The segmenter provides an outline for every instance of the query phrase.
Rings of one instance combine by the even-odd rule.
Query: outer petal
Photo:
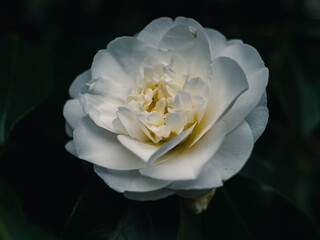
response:
[[[232,107],[228,113],[224,116],[223,120],[227,123],[228,127],[228,131],[230,131],[236,127],[255,107],[261,98],[265,90],[268,80],[268,69],[264,67],[264,63],[256,49],[248,45],[244,44],[233,44],[223,49],[219,52],[219,56],[226,56],[236,61],[240,66],[243,70],[247,78],[249,86],[249,90],[244,93],[236,102]]]
[[[207,35],[210,48],[210,51],[212,56],[216,56],[219,51],[224,48],[227,44],[227,40],[225,36],[218,31],[213,29],[207,28],[205,29]]]
[[[79,99],[71,99],[73,100],[69,100],[65,103],[63,111],[63,114],[68,124],[74,129],[81,118],[85,116],[85,114],[81,105],[79,101]]]
[[[214,60],[212,64],[212,70],[213,78],[211,84],[211,88],[210,97],[207,109],[203,118],[199,124],[196,129],[198,133],[194,140],[192,144],[194,144],[199,139],[218,121],[228,112],[240,95],[244,93],[248,88],[248,84],[247,80],[243,71],[237,63],[231,59],[226,57],[219,57]]]
[[[148,56],[156,54],[155,49],[151,48],[144,42],[138,39],[131,37],[121,37],[116,39],[109,43],[106,50],[101,50],[97,53],[95,57],[91,68],[92,74],[92,79],[101,78],[110,79],[124,86],[131,87],[134,85],[136,78],[140,70],[141,65]]]
[[[221,180],[222,180],[220,176],[211,164],[207,164],[201,171],[197,179],[192,180],[178,181],[173,182],[172,184],[168,186],[169,189],[176,190],[184,190],[205,189],[210,189],[222,186],[223,184]]]
[[[138,169],[144,167],[145,163],[141,160],[131,153],[125,148],[117,141],[116,135],[106,130],[95,125],[93,121],[87,116],[80,120],[77,126],[74,131],[74,142],[78,157],[85,160],[93,163],[100,166],[117,170],[125,170]]]
[[[150,23],[138,34],[137,38],[157,48],[163,36],[174,24],[173,20],[171,18],[165,17],[161,17],[161,18],[154,20]]]
[[[175,181],[167,188],[175,190],[207,189],[217,188],[223,185],[223,181],[227,180],[238,172],[242,167],[248,159],[250,155],[253,148],[253,138],[248,124],[244,121],[235,129],[226,136],[218,151],[216,153],[210,160],[207,165],[203,167],[197,179],[193,180],[181,181]]]
[[[178,56],[182,56],[187,59],[188,72],[191,78],[196,77],[203,77],[207,70],[207,68],[211,61],[210,56],[210,51],[206,36],[204,32],[199,29],[182,24],[178,24],[170,29],[163,37],[159,45],[161,49],[167,50]]]
[[[150,201],[162,199],[167,197],[175,193],[175,191],[163,188],[163,189],[153,191],[149,192],[142,192],[144,193],[138,192],[124,192],[124,196],[129,199],[141,201]]]
[[[169,152],[158,159],[154,164],[160,163],[157,165],[140,169],[140,173],[146,176],[158,179],[167,180],[185,180],[196,179],[204,165],[207,163],[219,148],[225,136],[226,132],[225,124],[223,122],[219,122],[199,140],[196,144],[189,148],[188,147],[190,143],[188,142],[181,144]]]
[[[257,140],[261,135],[264,131],[268,121],[269,113],[267,106],[267,104],[266,91],[265,93],[262,97],[259,103],[250,114],[246,117],[246,121],[247,121],[251,129],[254,138],[254,142],[258,141]]]
[[[172,182],[168,181],[164,181],[153,179],[143,176],[136,170],[120,171],[103,168],[95,165],[94,170],[97,174],[99,176],[106,182],[108,186],[119,192],[129,191],[132,192],[147,192],[157,190],[162,188],[166,186]]]
[[[72,83],[69,89],[69,93],[70,97],[74,98],[78,98],[79,95],[83,86],[88,82],[91,80],[91,71],[90,69],[86,71],[77,76],[73,82]]]
[[[74,130],[66,121],[65,126],[66,134],[70,137],[72,138],[73,136],[73,130]]]
[[[76,157],[78,157],[74,144],[74,141],[70,140],[65,146],[65,147],[68,152]]]
[[[227,135],[223,143],[220,147],[218,152],[212,158],[209,163],[215,170],[222,180],[223,181],[227,180],[237,173],[244,165],[250,156],[254,145],[254,140],[249,126],[247,122],[243,121],[240,125]]]

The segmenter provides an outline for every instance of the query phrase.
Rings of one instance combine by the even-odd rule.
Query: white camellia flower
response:
[[[135,37],[122,37],[114,39],[104,50],[100,50],[95,56],[90,70],[81,74],[75,79],[70,88],[70,95],[72,99],[67,101],[64,107],[64,116],[67,121],[67,132],[73,139],[66,144],[66,149],[75,156],[93,163],[95,172],[113,189],[124,194],[128,198],[138,200],[155,200],[174,194],[186,197],[195,197],[203,195],[212,189],[222,186],[224,181],[236,174],[249,158],[255,142],[263,132],[268,120],[268,113],[265,90],[268,80],[268,70],[256,49],[238,40],[228,40],[218,31],[208,28],[204,28],[195,20],[182,17],[174,19],[162,18],[153,21],[148,25]]]

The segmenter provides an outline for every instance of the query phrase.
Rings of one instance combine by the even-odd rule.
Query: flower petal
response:
[[[130,137],[134,138],[140,141],[147,141],[148,139],[146,135],[145,135],[143,131],[140,127],[139,123],[136,117],[136,114],[126,107],[120,106],[122,107],[118,107],[117,116],[123,126]]]
[[[172,27],[174,23],[172,19],[167,17],[162,17],[155,20],[154,20],[150,23],[138,34],[137,38],[157,48],[164,34]]]
[[[267,103],[266,92],[265,92],[261,99],[259,103],[250,113],[245,119],[249,125],[251,129],[254,138],[254,142],[258,141],[257,140],[261,135],[264,131],[268,121],[269,113],[267,106]]]
[[[196,125],[194,125],[184,131],[169,141],[162,145],[156,144],[154,144],[150,142],[142,142],[124,135],[119,135],[118,138],[121,144],[134,154],[140,158],[144,161],[149,164],[151,164],[159,158],[175,147],[187,137],[193,130],[195,126]]]
[[[147,192],[124,192],[124,196],[129,199],[133,200],[142,201],[148,201],[159,200],[167,197],[175,193],[175,191],[164,188],[158,190]]]
[[[162,188],[166,186],[172,182],[170,181],[164,181],[158,180],[143,176],[136,170],[121,171],[108,169],[95,165],[94,170],[98,176],[100,176],[106,183],[109,186],[113,189],[119,192],[129,191],[130,192],[145,192],[157,190]]]
[[[63,114],[68,124],[74,129],[81,118],[85,116],[85,114],[81,105],[79,101],[79,99],[71,99],[73,100],[68,100],[65,104],[63,110]]]
[[[138,169],[144,167],[145,163],[126,149],[118,142],[115,134],[97,126],[90,118],[88,115],[80,120],[76,127],[74,131],[74,142],[77,153],[79,158],[86,160],[100,166],[107,168],[118,170],[127,170]]]
[[[211,62],[209,45],[206,38],[205,33],[201,31],[201,29],[194,28],[182,24],[178,24],[170,29],[163,37],[160,43],[160,48],[169,51],[178,56],[182,56],[186,59],[188,59],[187,64],[187,68],[191,78],[196,77],[203,77],[207,70],[208,66]]]
[[[226,114],[242,93],[243,94],[248,88],[248,83],[243,71],[237,63],[233,60],[229,58],[225,57],[220,57],[215,59],[212,63],[212,70],[213,78],[211,84],[210,100],[209,98],[207,109],[200,123],[197,127],[198,133],[195,137],[192,144],[199,140],[210,128]]]
[[[69,140],[65,146],[65,148],[68,152],[76,157],[78,157],[74,144],[74,142],[75,141],[71,140],[70,141]]]
[[[167,180],[183,180],[196,179],[202,168],[211,158],[219,148],[220,144],[222,143],[226,133],[226,127],[224,123],[220,121],[216,124],[206,133],[196,144],[189,148],[189,141],[179,145],[158,159],[155,164],[159,163],[158,165],[150,166],[139,170],[141,174],[154,178],[158,179]]]
[[[227,40],[225,36],[218,31],[213,29],[207,28],[205,28],[207,36],[209,40],[210,51],[212,56],[216,56],[219,51],[224,48],[227,44]]]
[[[265,90],[268,80],[268,69],[265,67],[264,63],[256,49],[246,44],[233,44],[223,49],[219,52],[219,56],[225,56],[231,58],[237,62],[243,70],[248,80],[249,88],[243,95],[239,97],[228,113],[224,116],[223,120],[227,123],[228,127],[228,131],[230,131],[236,127],[255,107],[257,103],[261,98]]]
[[[66,133],[69,137],[73,137],[73,130],[74,130],[66,121],[65,126]]]
[[[217,152],[210,161],[207,165],[212,165],[216,172],[220,177],[222,181],[227,180],[237,173],[243,166],[249,158],[253,148],[254,140],[249,126],[246,121],[242,121],[240,125],[227,135],[225,139]]]
[[[88,83],[84,89],[83,88],[84,93],[80,95],[80,100],[85,112],[86,112],[97,125],[110,131],[117,133],[122,133],[113,125],[113,120],[117,118],[117,114],[116,114],[118,107],[125,104],[126,98],[129,92],[128,88],[123,86],[115,81],[111,79],[105,79],[99,78],[93,80]]]
[[[82,88],[85,84],[91,80],[91,71],[90,69],[86,71],[77,76],[73,82],[72,83],[69,89],[69,93],[70,97],[74,98],[78,98],[80,93],[81,93]]]
[[[222,186],[223,184],[221,180],[222,180],[220,176],[211,164],[206,164],[201,171],[197,179],[192,180],[178,181],[173,182],[172,184],[167,187],[170,189],[177,190],[181,190],[202,189],[210,189]]]
[[[102,78],[111,79],[116,82],[125,86],[129,87],[133,87],[138,74],[140,73],[140,67],[147,57],[154,55],[158,55],[157,51],[149,46],[144,42],[138,39],[131,37],[121,37],[116,39],[109,43],[106,50],[101,50],[97,53],[95,57],[91,68],[92,74],[92,78],[95,79],[100,77]]]
[[[176,181],[168,186],[169,189],[178,190],[188,190],[192,189],[196,190],[217,188],[223,185],[223,181],[227,180],[238,172],[242,167],[248,159],[250,155],[253,148],[253,138],[248,124],[244,121],[235,129],[226,136],[218,151],[216,152],[210,160],[202,169],[197,179],[192,180],[182,181]]]

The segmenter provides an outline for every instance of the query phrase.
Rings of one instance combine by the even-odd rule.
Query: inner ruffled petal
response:
[[[169,63],[158,63],[151,66],[145,66],[140,76],[137,77],[136,86],[131,89],[127,97],[126,105],[118,107],[116,123],[119,127],[118,131],[124,130],[131,137],[140,140],[146,139],[146,141],[151,141],[156,144],[170,140],[201,120],[207,105],[208,97],[208,84],[200,77],[189,79],[189,75],[184,71],[174,71],[176,58],[172,56]],[[194,87],[194,92],[191,91]],[[184,69],[180,67],[178,69]],[[134,129],[138,127],[138,130]]]

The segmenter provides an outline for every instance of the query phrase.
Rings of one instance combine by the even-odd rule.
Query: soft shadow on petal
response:
[[[78,157],[74,144],[74,142],[75,141],[71,140],[70,141],[66,143],[65,148],[68,152],[76,157]]]
[[[85,84],[91,80],[91,71],[90,69],[86,71],[77,76],[73,82],[72,83],[69,89],[69,93],[70,97],[74,98],[78,98],[80,93],[81,93],[82,88]]]
[[[228,127],[228,132],[238,126],[243,119],[253,110],[261,98],[265,90],[268,80],[268,70],[265,66],[264,63],[256,49],[246,44],[233,44],[223,49],[219,52],[219,56],[225,56],[231,58],[237,62],[243,70],[247,78],[249,86],[249,89],[243,94],[238,99],[227,114],[224,116],[223,120],[227,123]]]
[[[209,129],[227,113],[236,101],[244,92],[248,90],[248,84],[247,80],[243,71],[237,63],[233,60],[229,58],[225,57],[220,57],[215,59],[212,63],[212,73],[213,75],[211,83],[210,96],[208,103],[207,109],[204,116],[199,124],[196,128],[196,133],[197,133],[194,137],[193,144],[199,140]]]
[[[127,136],[123,135],[118,135],[118,139],[122,145],[144,161],[149,164],[151,164],[159,158],[168,152],[175,147],[189,136],[190,133],[192,132],[195,125],[194,125],[184,131],[169,141],[162,145],[158,144],[154,144],[151,142],[143,142],[139,141]]]
[[[189,148],[187,147],[191,144],[188,140],[184,143],[179,145],[161,157],[156,161],[154,166],[149,166],[139,170],[141,174],[154,178],[158,179],[167,180],[185,180],[196,179],[204,165],[209,161],[219,148],[225,136],[226,132],[226,127],[224,123],[220,121],[216,124],[195,144]]]
[[[170,181],[163,181],[154,179],[147,177],[141,175],[138,170],[132,170],[124,171],[112,170],[101,167],[95,165],[94,170],[110,187],[119,192],[129,191],[132,192],[147,192],[157,190],[162,188],[166,186],[172,182]]]
[[[175,192],[175,191],[163,188],[158,190],[147,192],[124,192],[124,196],[129,199],[133,200],[142,201],[148,201],[159,200],[167,197],[174,194]]]
[[[138,39],[131,37],[119,37],[109,43],[106,50],[101,50],[95,55],[91,69],[92,73],[92,79],[100,78],[111,79],[114,81],[127,87],[133,87],[135,83],[138,73],[140,73],[140,68],[145,59],[153,55],[158,55],[157,51],[153,48],[149,46],[144,42]]]
[[[222,182],[223,181],[227,180],[236,174],[244,165],[250,156],[253,148],[254,142],[250,127],[246,121],[242,121],[240,125],[227,135],[219,149],[213,157],[208,164],[212,166],[220,177]]]
[[[175,181],[167,188],[175,190],[179,190],[204,189],[209,189],[219,187],[223,185],[222,180],[220,176],[211,164],[206,164],[202,169],[197,179],[192,180],[180,181]]]
[[[65,126],[66,134],[70,137],[72,138],[73,136],[73,130],[74,130],[66,121]]]
[[[143,168],[145,165],[145,163],[125,148],[119,143],[115,134],[97,126],[90,118],[88,115],[80,120],[76,127],[74,131],[74,141],[75,147],[79,157],[80,158],[93,163],[100,166],[117,170],[129,170]]]
[[[79,99],[71,99],[73,100],[68,100],[65,104],[63,110],[63,114],[68,124],[74,129],[81,118],[85,116],[85,114],[81,105],[79,101]]]
[[[269,112],[267,107],[267,103],[266,92],[265,92],[261,99],[259,103],[250,113],[245,119],[248,123],[251,129],[254,138],[254,142],[258,141],[257,140],[265,130],[268,120],[269,116]]]
[[[202,169],[197,179],[192,180],[182,181],[176,181],[167,187],[170,189],[177,190],[193,190],[210,189],[219,187],[223,185],[223,181],[227,180],[238,172],[246,162],[250,155],[253,148],[253,138],[248,124],[244,120],[240,125],[226,136],[218,151],[214,154],[210,160]]]
[[[117,113],[118,118],[126,132],[129,136],[136,139],[140,141],[145,141],[149,140],[148,138],[140,127],[139,121],[136,117],[136,113],[132,112],[129,108],[125,107],[119,107]]]
[[[171,18],[165,17],[161,17],[161,18],[154,20],[150,23],[138,34],[137,38],[157,48],[163,36],[174,24],[173,20]]]

